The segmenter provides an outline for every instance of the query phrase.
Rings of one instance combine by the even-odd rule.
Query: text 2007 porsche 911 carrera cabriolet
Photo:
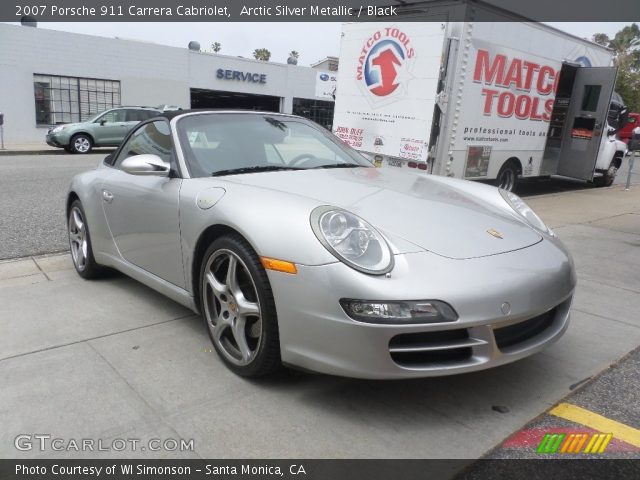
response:
[[[285,365],[329,374],[380,379],[446,375],[493,367],[531,355],[558,339],[566,331],[576,279],[572,258],[558,238],[518,196],[483,184],[388,168],[377,169],[366,159],[313,122],[290,115],[249,112],[180,111],[166,113],[137,125],[114,154],[108,156],[96,169],[74,177],[67,200],[68,231],[73,262],[78,273],[86,279],[99,275],[104,267],[113,267],[201,314],[217,353],[231,370],[245,376],[265,375]]]

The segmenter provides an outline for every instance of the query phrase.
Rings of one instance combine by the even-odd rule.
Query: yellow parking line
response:
[[[585,426],[598,431],[606,433],[612,433],[614,438],[623,441],[636,447],[640,448],[640,430],[636,429],[624,424],[610,419],[590,411],[574,405],[566,403],[561,403],[553,408],[547,413]]]

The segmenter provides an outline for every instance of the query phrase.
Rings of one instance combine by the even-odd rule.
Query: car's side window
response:
[[[164,121],[156,121],[144,125],[133,132],[119,152],[114,164],[114,168],[119,168],[123,160],[131,156],[143,154],[154,154],[160,157],[164,161],[171,165],[172,170],[177,171],[177,165],[173,153],[169,124]]]
[[[97,122],[104,123],[117,123],[126,121],[126,115],[125,110],[112,110],[99,118]]]
[[[135,121],[138,122],[146,120],[156,116],[158,112],[147,110],[138,110],[130,109],[127,110],[126,119],[127,122],[131,122]]]

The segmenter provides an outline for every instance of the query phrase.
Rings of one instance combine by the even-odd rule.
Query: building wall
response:
[[[33,73],[116,80],[121,81],[121,105],[154,105],[164,104],[175,105],[185,108],[190,108],[190,88],[200,88],[277,96],[282,98],[282,112],[291,113],[293,97],[314,98],[317,69],[193,51],[187,49],[129,40],[98,37],[37,28],[0,24],[0,111],[5,113],[5,144],[44,142],[47,126],[36,126],[34,99]],[[216,71],[220,68],[268,75],[265,84],[216,78]]]

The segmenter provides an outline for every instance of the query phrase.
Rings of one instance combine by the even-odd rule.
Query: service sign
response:
[[[331,101],[335,101],[335,96],[337,84],[337,72],[320,71],[316,74],[315,93],[316,97],[324,100]]]
[[[364,24],[344,24],[340,60],[340,81],[337,88],[333,130],[338,137],[358,150],[416,161],[426,161],[428,142],[433,114],[445,32],[444,23],[362,23]]]

